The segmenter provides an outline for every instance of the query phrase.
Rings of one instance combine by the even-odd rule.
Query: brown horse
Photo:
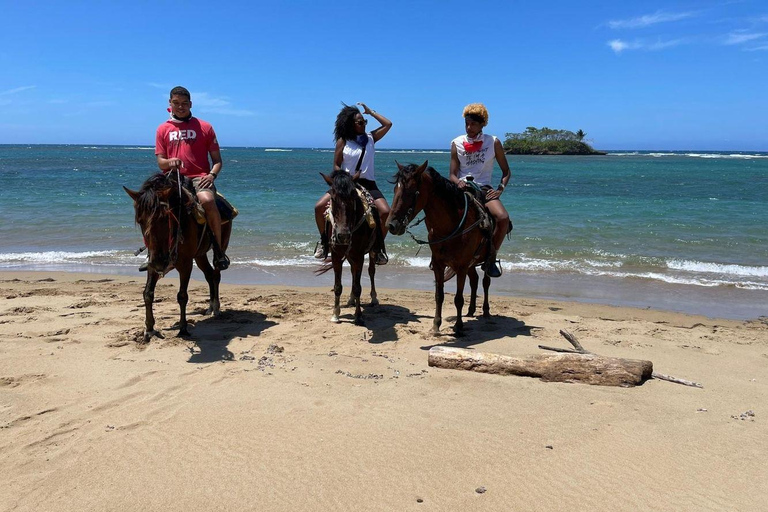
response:
[[[155,320],[152,308],[156,284],[159,279],[175,268],[179,272],[180,286],[177,298],[180,309],[179,336],[189,335],[186,316],[187,292],[194,259],[209,285],[209,307],[206,314],[220,315],[219,286],[221,276],[220,271],[212,267],[205,255],[215,241],[207,226],[198,224],[194,216],[195,194],[188,179],[181,177],[181,184],[177,171],[164,174],[160,173],[149,178],[138,192],[124,188],[134,202],[136,223],[141,227],[149,257],[147,279],[143,294],[146,312],[144,342],[149,342],[153,334],[161,336],[154,328]],[[231,221],[222,225],[222,249],[226,250],[231,232]]]
[[[378,302],[375,286],[375,265],[372,251],[379,235],[378,214],[374,209],[372,215],[366,215],[366,206],[358,193],[355,183],[359,176],[359,172],[352,177],[347,171],[335,171],[329,176],[320,174],[330,186],[331,232],[329,238],[331,258],[331,263],[322,267],[317,273],[322,274],[333,268],[334,272],[334,291],[335,297],[333,314],[330,320],[335,323],[339,323],[340,307],[340,299],[342,292],[342,265],[346,259],[350,264],[352,276],[352,291],[348,305],[355,305],[355,325],[363,325],[361,306],[361,278],[365,255],[369,255],[368,273],[371,281],[371,305],[376,306]],[[370,218],[374,223],[373,228],[369,222]]]
[[[457,313],[454,329],[457,333],[463,329],[462,310],[464,303],[463,292],[466,276],[470,278],[471,295],[468,316],[474,316],[476,306],[478,275],[475,267],[481,265],[485,260],[489,244],[489,233],[480,227],[488,219],[474,200],[425,162],[420,167],[413,164],[402,166],[398,163],[393,201],[387,224],[390,234],[401,235],[405,233],[409,224],[419,212],[424,211],[432,257],[430,267],[434,271],[436,311],[432,331],[438,334],[442,321],[442,306],[444,298],[444,286],[447,266],[457,279],[457,289],[454,301]],[[487,273],[483,279],[484,299],[482,316],[489,317],[488,292],[491,280]]]

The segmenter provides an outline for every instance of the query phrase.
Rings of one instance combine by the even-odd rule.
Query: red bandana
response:
[[[464,148],[467,153],[471,153],[479,151],[482,147],[483,142],[484,141],[481,140],[474,142],[466,142],[468,141],[463,142],[463,144]]]

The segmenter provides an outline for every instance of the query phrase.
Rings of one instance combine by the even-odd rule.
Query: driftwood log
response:
[[[592,354],[579,354],[535,355],[523,357],[516,357],[487,353],[482,353],[464,349],[438,346],[430,349],[428,360],[429,366],[452,369],[460,369],[486,373],[535,377],[550,382],[579,382],[595,385],[630,387],[638,385],[651,378],[653,366],[651,361],[605,357]]]
[[[563,353],[592,354],[592,353],[584,348],[575,337],[574,335],[569,332],[564,330],[559,330],[560,333],[575,349],[562,348],[539,345],[539,348],[545,350]],[[657,372],[653,372],[651,378],[680,384],[691,387],[704,388],[701,383],[675,377]]]

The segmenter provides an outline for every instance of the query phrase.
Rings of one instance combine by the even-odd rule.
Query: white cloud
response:
[[[741,44],[763,38],[768,35],[768,33],[760,33],[741,31],[737,31],[729,34],[723,44],[728,45],[736,45]]]
[[[0,92],[0,95],[9,95],[18,93],[24,91],[36,88],[35,84],[30,86],[23,86],[8,90]]]
[[[147,85],[154,88],[166,90],[171,91],[169,90],[173,87],[166,84],[162,84],[153,82],[149,82],[145,85]]]
[[[750,48],[745,48],[745,51],[768,51],[768,45],[761,45],[763,46],[759,46]]]
[[[610,41],[607,43],[614,52],[618,54],[623,51],[631,48],[630,44],[619,39],[615,39]]]
[[[696,16],[697,12],[681,12],[677,13],[658,11],[656,13],[645,15],[639,17],[623,20],[613,20],[608,22],[608,26],[613,29],[630,28],[641,28],[660,23],[677,21]]]
[[[686,40],[682,39],[668,40],[659,40],[651,42],[642,40],[626,41],[617,39],[606,42],[607,44],[617,55],[627,50],[636,50],[657,51],[687,43]]]
[[[191,92],[193,106],[193,110],[198,110],[205,113],[213,113],[230,116],[243,117],[253,116],[257,113],[248,110],[235,108],[229,100],[225,97],[215,97],[205,92]]]

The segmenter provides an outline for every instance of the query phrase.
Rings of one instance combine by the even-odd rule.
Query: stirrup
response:
[[[227,256],[223,253],[218,256],[214,258],[214,267],[218,270],[226,270],[230,265],[230,260]]]
[[[314,258],[323,260],[327,258],[328,252],[328,251],[323,241],[321,241],[316,244],[316,246],[314,254]]]
[[[385,252],[381,251],[382,252],[377,252],[374,259],[375,265],[386,265],[388,262],[388,256]]]
[[[148,270],[149,262],[148,260],[147,260],[140,265],[138,269],[141,272],[145,272]]]
[[[502,273],[500,269],[501,263],[500,265],[500,260],[491,259],[482,264],[481,268],[488,276],[492,278],[496,278],[501,277]]]

